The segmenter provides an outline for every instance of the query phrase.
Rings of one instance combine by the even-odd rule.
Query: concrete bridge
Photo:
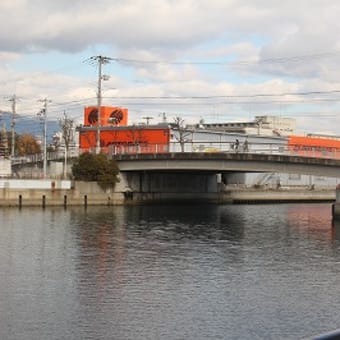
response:
[[[236,153],[231,152],[201,153],[196,152],[190,153],[179,153],[137,154],[122,154],[114,156],[120,170],[127,189],[127,194],[134,193],[145,196],[145,199],[168,199],[181,197],[191,199],[213,199],[220,196],[223,191],[223,185],[228,183],[228,176],[233,173],[268,172],[302,174],[329,177],[340,177],[340,159],[319,158],[284,154]]]
[[[320,154],[319,150],[316,154],[302,155],[295,154],[290,150],[285,150],[280,146],[276,148],[271,147],[264,150],[263,145],[261,149],[244,152],[227,151],[223,152],[180,152],[158,153],[136,153],[111,155],[116,161],[121,172],[120,176],[119,191],[125,193],[125,200],[142,201],[159,201],[173,199],[224,201],[261,200],[263,196],[263,191],[250,188],[254,192],[242,199],[241,195],[247,194],[234,185],[242,182],[247,173],[262,173],[266,176],[272,173],[283,173],[302,174],[321,177],[340,178],[340,155]],[[306,199],[317,199],[324,200],[326,196],[315,195],[316,191],[300,190],[300,193],[290,196],[284,200]],[[278,193],[271,192],[275,200],[283,200],[282,195],[286,194],[282,190]],[[30,163],[26,161],[21,166],[35,165],[34,160]],[[228,196],[233,189],[232,197]]]
[[[115,155],[114,158],[122,172],[179,172],[200,173],[204,172],[213,173],[242,172],[272,172],[302,174],[329,177],[336,177],[340,178],[340,159],[319,158],[293,155],[273,154],[245,153],[194,153],[172,153]]]

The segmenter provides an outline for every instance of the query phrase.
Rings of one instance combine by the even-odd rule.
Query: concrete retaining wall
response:
[[[325,201],[335,201],[335,190],[312,190],[304,189],[284,190],[280,189],[276,190],[266,190],[247,189],[243,190],[236,190],[228,191],[224,193],[224,199],[234,202],[291,202],[298,201],[302,202]]]
[[[15,184],[7,184],[0,187],[0,206],[12,206],[19,207],[40,206],[44,207],[49,206],[63,206],[112,205],[135,204],[156,202],[181,201],[193,202],[197,201],[201,201],[213,203],[254,202],[274,202],[297,201],[335,201],[335,190],[308,190],[304,189],[296,190],[270,190],[238,189],[221,192],[151,192],[132,191],[128,186],[124,178],[121,178],[121,182],[117,184],[115,189],[112,188],[104,189],[94,182],[69,182],[69,188],[64,189],[61,183],[57,181],[52,185],[53,181],[49,182],[48,189],[43,187],[47,184],[42,181],[40,186],[33,188],[33,183],[27,183],[24,188],[15,187]],[[340,204],[334,206],[334,210],[340,217]]]
[[[48,189],[44,188],[44,185],[38,188],[29,188],[17,187],[17,188],[5,186],[0,189],[0,206],[16,206],[20,207],[29,206],[64,206],[75,205],[79,206],[96,205],[116,205],[124,203],[124,193],[120,192],[116,192],[112,189],[103,189],[94,182],[74,182],[71,187],[71,181],[69,188],[62,188],[60,181],[55,181],[55,187],[51,181],[48,186],[47,184]]]

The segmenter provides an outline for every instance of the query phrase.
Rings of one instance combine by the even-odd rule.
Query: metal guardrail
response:
[[[17,165],[31,163],[36,163],[43,162],[44,157],[43,153],[37,153],[39,154],[34,154],[30,155],[15,157],[11,159],[11,164],[13,165]],[[65,157],[64,151],[54,151],[50,152],[47,152],[47,159],[48,161],[59,160],[63,160]],[[79,155],[79,150],[73,150],[68,154],[68,158],[78,157]]]
[[[303,149],[297,146],[290,145],[290,146],[280,143],[249,143],[246,147],[242,143],[237,147],[235,143],[227,142],[199,141],[197,142],[188,142],[186,143],[172,142],[168,144],[149,144],[123,145],[113,145],[101,148],[101,152],[110,156],[121,154],[162,153],[166,153],[170,152],[175,153],[187,152],[214,153],[226,152],[231,153],[244,153],[267,154],[274,154],[295,156],[317,158],[340,159],[340,150],[329,150],[311,147]],[[17,165],[31,163],[43,162],[43,153],[38,154],[29,155],[22,157],[16,157],[11,160],[12,165]],[[47,152],[47,160],[63,160],[65,156],[63,150]],[[68,158],[77,157],[82,153],[87,152],[91,152],[95,153],[95,148],[88,150],[74,149],[69,152]]]

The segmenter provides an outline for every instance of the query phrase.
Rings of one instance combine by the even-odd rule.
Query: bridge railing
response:
[[[248,145],[241,144],[237,145],[233,142],[197,141],[199,142],[185,142],[187,143],[172,142],[168,144],[151,144],[119,145],[111,145],[107,147],[102,147],[101,152],[110,156],[121,154],[141,154],[152,153],[156,154],[174,152],[172,153],[189,152],[214,153],[220,152],[233,153],[245,153],[268,154],[294,155],[302,157],[340,159],[340,150],[335,149],[331,150],[310,147],[306,148],[301,148],[301,146],[289,145],[281,143],[248,143]],[[28,155],[21,157],[16,157],[11,160],[13,165],[28,163],[38,163],[43,161],[43,153]],[[47,160],[64,160],[64,151],[47,152]],[[80,154],[86,152],[96,153],[95,148],[88,150],[74,149],[69,152],[68,157],[76,157]]]
[[[331,150],[309,147],[303,148],[297,145],[288,145],[281,143],[248,143],[248,145],[241,144],[237,145],[232,142],[209,142],[204,141],[200,142],[188,142],[186,143],[172,142],[168,145],[152,144],[142,145],[122,145],[114,147],[113,146],[106,148],[104,152],[111,155],[122,154],[162,153],[173,152],[193,152],[214,153],[218,152],[239,153],[251,153],[293,155],[304,157],[340,159],[340,150],[333,149]]]
[[[38,154],[34,154],[22,156],[18,156],[11,159],[12,166],[13,165],[18,165],[26,163],[38,163],[43,161],[44,157],[43,153],[36,153]],[[47,152],[47,160],[49,161],[58,160],[62,160],[65,158],[65,154],[63,150],[58,150],[54,151],[51,151]],[[79,156],[79,150],[77,149],[73,149],[68,151],[68,158],[75,157]]]

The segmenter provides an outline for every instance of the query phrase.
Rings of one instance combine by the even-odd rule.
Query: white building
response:
[[[245,140],[248,146],[247,152],[284,154],[289,152],[287,148],[289,131],[294,131],[295,127],[295,121],[290,119],[281,118],[277,120],[272,117],[267,117],[263,120],[265,123],[259,132],[255,130],[256,133],[234,132],[230,132],[227,128],[215,127],[205,124],[200,127],[192,127],[180,130],[171,129],[171,138],[169,152],[245,152],[243,148]],[[262,173],[239,173],[229,174],[225,178],[225,184],[249,187],[265,187],[269,188],[286,187],[335,188],[340,183],[340,179],[297,174],[277,173]],[[242,130],[250,132],[253,127],[244,125]],[[281,137],[273,132],[275,127],[281,132]],[[237,139],[239,145],[237,151],[235,147]],[[235,128],[229,125],[235,123],[226,123],[231,128]]]
[[[254,121],[242,122],[215,123],[204,123],[200,126],[209,130],[219,131],[240,133],[267,136],[286,136],[291,135],[295,133],[296,125],[296,121],[292,118],[288,118],[273,116],[256,116]]]

